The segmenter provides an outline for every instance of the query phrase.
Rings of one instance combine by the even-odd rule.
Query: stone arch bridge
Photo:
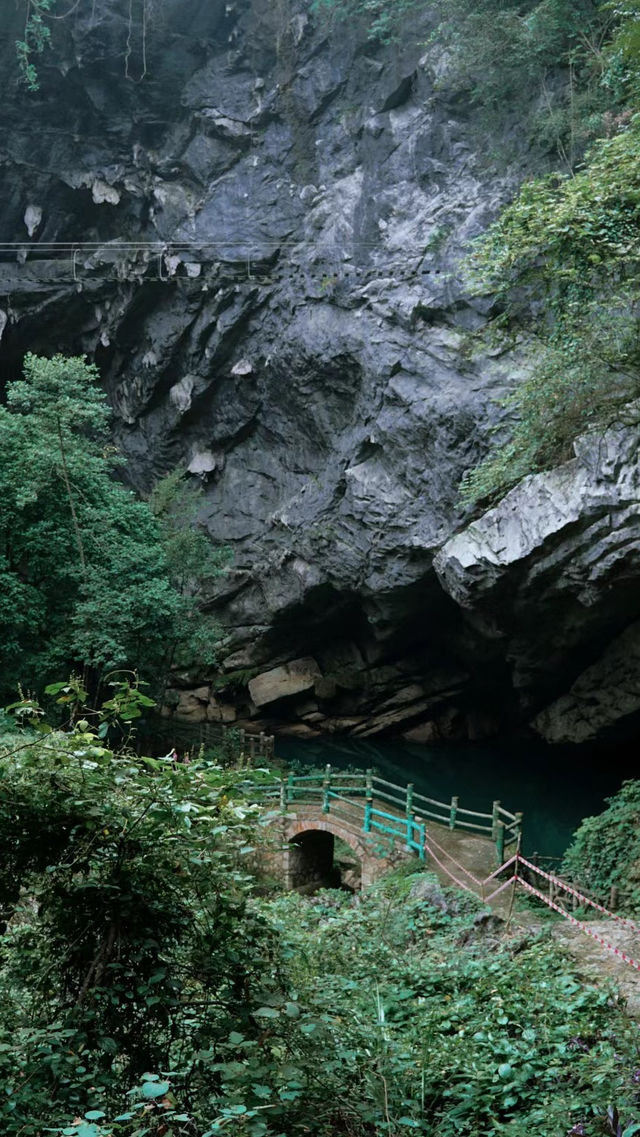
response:
[[[270,798],[277,807],[271,825],[279,835],[280,863],[273,865],[291,889],[310,890],[319,886],[366,887],[404,859],[415,857],[433,867],[433,839],[428,851],[427,834],[434,826],[440,851],[445,860],[444,870],[458,860],[476,875],[485,875],[503,862],[510,845],[519,843],[523,816],[507,811],[495,800],[489,813],[462,809],[456,796],[445,804],[415,792],[412,785],[400,787],[375,776],[371,770],[364,774],[342,774],[327,767],[324,775],[292,776],[286,781],[259,787],[259,795],[267,804]]]

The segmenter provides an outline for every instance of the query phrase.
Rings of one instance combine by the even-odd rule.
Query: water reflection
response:
[[[277,739],[277,753],[286,760],[295,760],[307,766],[321,767],[328,763],[340,768],[351,765],[361,768],[376,767],[381,776],[399,783],[414,782],[416,791],[446,802],[455,794],[460,797],[460,806],[489,812],[493,798],[500,799],[506,809],[525,812],[523,851],[529,854],[536,851],[545,856],[557,856],[563,853],[581,819],[603,809],[604,799],[618,790],[623,780],[637,775],[637,757],[629,746],[549,748],[532,742],[511,741],[506,743],[424,746],[396,740],[356,741],[331,737],[306,741],[284,738]]]

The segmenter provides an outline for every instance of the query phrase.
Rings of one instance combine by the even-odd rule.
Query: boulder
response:
[[[207,717],[207,708],[206,701],[198,697],[195,693],[188,691],[181,692],[175,713],[177,718],[191,722],[204,722]]]
[[[432,720],[411,728],[403,733],[403,738],[408,741],[421,744],[429,744],[438,740],[439,736],[437,725]]]
[[[446,914],[456,915],[460,909],[456,898],[446,896],[437,878],[432,874],[426,873],[413,882],[409,895],[411,899],[421,900],[428,905]]]
[[[237,718],[237,712],[235,707],[229,704],[221,703],[212,695],[209,699],[206,711],[207,719],[212,722],[229,723],[235,722]]]
[[[305,657],[277,667],[250,680],[248,686],[253,703],[259,708],[284,698],[290,697],[312,689],[321,675],[317,662],[312,657]]]

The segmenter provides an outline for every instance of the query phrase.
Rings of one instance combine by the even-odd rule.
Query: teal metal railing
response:
[[[499,863],[503,863],[508,846],[521,840],[523,813],[506,811],[499,800],[493,801],[490,813],[462,808],[456,795],[445,803],[416,792],[413,784],[400,786],[379,777],[369,770],[364,774],[342,773],[327,765],[323,774],[295,775],[254,786],[247,782],[247,790],[258,800],[277,800],[283,812],[296,804],[317,804],[323,814],[349,810],[351,823],[357,823],[365,834],[381,833],[403,841],[407,849],[416,852],[420,859],[425,860],[426,821],[433,821],[452,830],[464,830],[486,836],[494,843]]]

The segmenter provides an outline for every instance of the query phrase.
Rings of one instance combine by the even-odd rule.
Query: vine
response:
[[[22,80],[30,91],[34,92],[39,89],[38,74],[33,59],[34,55],[42,54],[49,45],[51,38],[51,30],[45,20],[46,16],[51,14],[57,0],[27,0],[25,24],[23,38],[16,41],[16,50],[19,68]]]
[[[141,72],[137,80],[130,74],[130,62],[133,50],[134,12],[134,0],[129,0],[128,7],[128,22],[125,52],[125,78],[136,83],[141,83],[147,75],[147,28],[148,0],[142,0],[142,9],[140,29]]]
[[[73,0],[67,11],[60,13],[54,11],[58,0],[26,0],[26,10],[24,31],[21,39],[16,40],[16,49],[20,78],[29,91],[34,92],[39,91],[39,79],[34,57],[40,55],[51,46],[51,28],[48,21],[68,19],[79,7],[83,0]],[[134,0],[128,0],[128,17],[127,32],[124,55],[124,73],[126,78],[133,82],[140,83],[147,75],[147,32],[150,0],[141,0],[140,31],[140,48],[141,58],[140,75],[136,80],[129,70],[134,48]],[[92,0],[92,23],[95,16],[95,8],[96,0]]]

